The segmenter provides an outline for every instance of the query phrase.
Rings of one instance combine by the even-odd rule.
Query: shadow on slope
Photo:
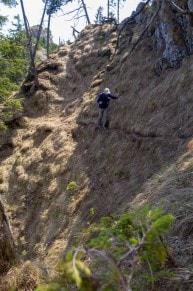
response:
[[[8,203],[14,208],[13,221],[15,235],[19,238],[19,249],[27,251],[26,258],[45,257],[48,263],[55,265],[59,255],[75,241],[78,236],[79,231],[89,223],[97,221],[103,216],[116,212],[121,212],[145,203],[162,204],[167,210],[178,214],[178,209],[173,210],[171,203],[177,196],[176,174],[183,163],[190,162],[192,155],[191,149],[186,156],[186,148],[191,139],[193,126],[191,92],[190,84],[193,77],[189,66],[193,66],[192,57],[187,58],[179,70],[168,70],[160,77],[155,76],[153,68],[156,57],[154,51],[149,52],[149,39],[143,42],[144,46],[139,48],[133,55],[128,55],[128,46],[122,47],[122,52],[109,62],[109,48],[108,44],[101,50],[100,38],[97,50],[87,36],[85,45],[80,38],[76,44],[80,50],[74,48],[69,52],[65,69],[58,78],[57,96],[63,98],[63,102],[52,109],[50,114],[41,119],[31,120],[29,130],[21,132],[21,142],[18,146],[14,160],[10,166],[9,189]],[[112,92],[119,95],[120,99],[111,103],[111,122],[109,131],[94,131],[97,118],[96,96],[105,87],[110,87]],[[67,187],[72,180],[77,185],[72,192],[67,191]],[[167,200],[163,201],[168,194],[171,199]],[[112,44],[114,37],[112,32]],[[99,33],[96,29],[97,38]]]
[[[164,208],[169,212],[184,219],[187,215],[191,216],[192,194],[192,160],[193,156],[192,147],[193,117],[191,113],[193,108],[191,88],[190,84],[193,77],[191,68],[193,64],[191,56],[184,60],[182,66],[179,70],[168,70],[159,78],[154,75],[152,62],[153,56],[145,48],[136,51],[135,56],[124,56],[123,62],[115,60],[109,65],[103,75],[103,87],[91,89],[90,94],[94,99],[90,102],[85,104],[77,119],[77,128],[72,132],[77,144],[76,149],[68,163],[81,166],[74,168],[72,179],[81,185],[79,174],[83,173],[87,178],[87,189],[84,196],[81,195],[81,190],[75,195],[77,219],[70,231],[69,244],[73,242],[82,226],[86,227],[87,222],[91,223],[98,220],[103,216],[116,212],[122,212],[146,203],[156,204]],[[111,102],[111,122],[109,131],[94,131],[94,124],[97,118],[97,111],[94,97],[106,86],[110,87],[112,91],[120,95],[119,102]],[[184,265],[191,262],[191,257],[186,256],[186,261],[182,256],[178,259]],[[189,242],[185,239],[184,243],[185,249]],[[141,75],[141,71],[145,71],[145,75]],[[175,256],[178,251],[174,248]],[[179,221],[175,224],[177,229]],[[191,239],[192,232],[188,235]]]

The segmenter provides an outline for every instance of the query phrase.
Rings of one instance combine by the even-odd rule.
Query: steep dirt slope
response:
[[[58,249],[64,251],[70,232],[70,227],[76,224],[79,216],[78,209],[88,191],[90,183],[87,173],[88,167],[86,160],[83,165],[82,161],[85,151],[84,139],[80,149],[77,154],[78,143],[76,139],[80,113],[91,102],[90,87],[100,83],[97,76],[98,72],[105,69],[110,54],[111,44],[108,48],[109,36],[105,41],[99,37],[103,30],[94,27],[83,32],[84,40],[71,47],[64,47],[54,56],[40,65],[38,69],[41,86],[40,90],[34,92],[33,83],[28,79],[24,84],[19,94],[24,97],[25,116],[19,119],[14,132],[7,133],[7,142],[2,145],[1,158],[1,192],[9,207],[9,211],[12,218],[13,230],[18,239],[19,249],[27,251],[26,257],[31,258],[45,256],[45,251],[52,247],[57,249],[53,251],[54,257]],[[66,190],[67,186],[71,181],[75,181],[77,185],[76,191],[72,195]],[[95,120],[91,117],[92,126],[89,132],[95,137],[94,127]],[[101,52],[101,42],[105,47]],[[85,213],[90,215],[89,207]],[[107,33],[111,27],[107,26]],[[55,264],[51,256],[51,261]]]
[[[183,60],[182,66],[178,69],[167,69],[159,76],[155,74],[155,65],[160,56],[158,52],[152,49],[152,37],[146,38],[133,53],[129,55],[128,30],[121,39],[119,52],[112,58],[116,44],[116,32],[114,27],[106,25],[105,27],[93,26],[84,30],[74,44],[62,48],[48,60],[39,65],[38,70],[41,86],[39,91],[34,90],[32,80],[27,80],[23,85],[19,94],[24,98],[25,116],[20,118],[17,125],[7,135],[7,142],[2,142],[1,151],[0,191],[7,206],[19,252],[23,252],[25,258],[42,260],[44,265],[50,270],[55,266],[59,256],[78,238],[79,231],[90,222],[97,221],[100,217],[116,212],[122,212],[146,203],[158,205],[173,213],[177,218],[170,240],[173,250],[182,266],[191,265],[192,259],[190,242],[192,237],[191,225],[192,205],[193,142],[192,138],[193,126],[191,82],[193,78],[193,57],[189,56]],[[96,95],[105,88],[109,86],[113,94],[118,95],[119,99],[111,102],[111,119],[109,131],[101,130],[95,131],[97,115]],[[67,187],[71,181],[75,182],[75,189],[70,192]],[[180,244],[184,246],[183,255],[179,248]],[[136,29],[134,36],[140,32]]]

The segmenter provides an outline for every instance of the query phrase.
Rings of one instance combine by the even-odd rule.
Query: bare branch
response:
[[[121,270],[116,263],[113,257],[108,254],[104,251],[101,251],[97,249],[93,248],[87,251],[87,252],[92,258],[94,254],[95,255],[98,255],[96,256],[100,257],[114,267],[119,275],[120,283],[121,283],[121,287],[123,291],[131,291],[130,285],[126,284],[126,281],[124,276],[121,271]]]
[[[71,26],[71,27],[73,31],[73,35],[75,39],[77,38],[76,33],[79,34],[79,31],[74,28],[76,27]]]
[[[75,252],[74,256],[73,257],[72,263],[74,272],[75,273],[75,277],[78,277],[78,273],[79,273],[77,268],[76,265],[76,258],[80,250],[81,249],[77,249]]]
[[[78,8],[73,10],[66,13],[65,14],[61,8],[62,13],[63,12],[61,16],[65,16],[75,13],[72,17],[72,18],[65,20],[67,21],[71,21],[75,19],[75,20],[79,18],[79,13],[80,15],[81,11],[83,8],[84,7],[80,6]],[[84,14],[83,17],[85,17]]]
[[[30,62],[31,62],[29,70],[29,74],[33,73],[35,84],[36,87],[39,87],[39,82],[36,69],[35,66],[35,56],[33,48],[32,39],[32,34],[27,17],[25,12],[24,3],[23,5],[23,0],[20,0],[21,10],[22,8],[22,13],[24,21],[26,35],[28,42],[29,51],[30,57]]]
[[[79,31],[74,28],[76,27],[71,26],[71,27],[75,32],[79,34],[80,32]]]
[[[173,6],[179,13],[189,15],[193,15],[193,12],[189,10],[185,10],[181,8],[173,1],[171,1],[171,3]]]
[[[147,236],[147,231],[146,233],[143,227],[141,222],[142,231],[142,235],[143,233],[141,240],[135,247],[133,247],[129,244],[131,243],[125,242],[126,248],[127,246],[129,250],[122,256],[121,256],[119,260],[118,265],[120,265],[121,261],[122,261],[128,257],[131,256],[133,256],[133,260],[135,261],[135,255],[138,251],[139,250],[145,245],[145,243]]]
[[[80,16],[79,16],[72,18],[75,20],[79,20],[80,18],[84,18],[86,16],[84,15]]]
[[[78,8],[73,10],[66,13],[65,14],[61,8],[62,13],[63,12],[61,16],[65,16],[73,13],[82,9],[84,7],[80,6]],[[60,16],[59,15],[59,17],[60,17]]]

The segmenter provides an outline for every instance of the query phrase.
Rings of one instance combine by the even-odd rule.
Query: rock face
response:
[[[188,11],[193,12],[193,1],[189,0],[175,1],[175,2],[178,7],[175,7],[170,1],[164,0],[157,1],[155,0],[151,6],[145,6],[145,9],[138,15],[139,11],[143,8],[144,4],[143,2],[139,3],[139,4],[135,12],[131,15],[132,17],[136,14],[135,20],[135,24],[139,27],[141,27],[141,33],[149,24],[149,30],[147,30],[147,34],[153,36],[153,46],[154,50],[160,50],[162,55],[156,66],[156,71],[159,75],[165,67],[170,67],[175,68],[179,66],[183,58],[193,53],[193,15]],[[160,10],[157,15],[151,24],[151,20],[158,9]],[[160,9],[158,7],[160,4]]]
[[[11,266],[16,260],[16,250],[14,244],[13,238],[11,233],[9,224],[7,218],[5,214],[4,207],[0,199],[0,274],[8,270]]]
[[[192,16],[187,14],[182,13],[174,7],[167,1],[163,1],[161,9],[160,14],[159,22],[155,29],[155,49],[162,49],[162,57],[159,62],[159,69],[162,70],[164,63],[171,67],[177,67],[181,64],[182,59],[193,52],[193,33]],[[188,1],[188,9],[191,11],[193,8],[193,1]],[[181,1],[184,2],[184,8],[180,5],[185,11],[185,1]]]
[[[193,0],[188,0],[187,3],[188,9],[193,12]]]
[[[155,48],[158,49],[163,49],[163,52],[161,62],[168,62],[172,68],[178,66],[181,61],[187,54],[187,50],[186,46],[181,46],[174,38],[172,33],[175,28],[172,24],[165,22],[161,22],[159,26],[156,28],[155,33],[156,39],[157,39]]]
[[[142,24],[144,22],[144,18],[145,10],[143,10],[140,14],[139,12],[143,9],[144,5],[144,3],[142,2],[140,2],[137,7],[135,12],[133,12],[131,16],[136,15],[134,14],[138,14],[135,18],[135,22],[138,24]]]

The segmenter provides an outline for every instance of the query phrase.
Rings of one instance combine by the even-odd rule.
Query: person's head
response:
[[[109,95],[110,93],[110,92],[109,88],[105,88],[103,92],[104,92],[105,95]]]

